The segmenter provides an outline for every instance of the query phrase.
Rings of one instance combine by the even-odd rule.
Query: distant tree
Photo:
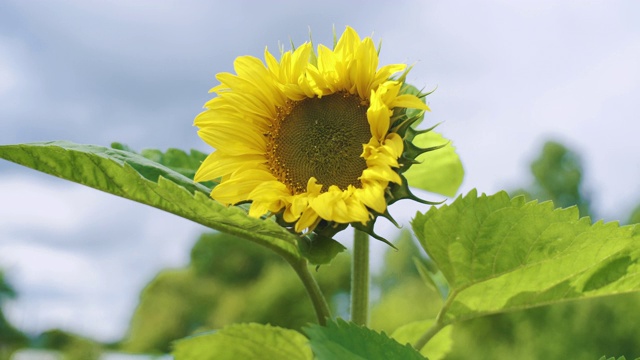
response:
[[[235,322],[257,322],[297,329],[315,320],[313,308],[299,279],[283,260],[271,252],[245,240],[223,233],[207,233],[202,235],[191,250],[191,262],[187,268],[161,271],[142,291],[139,304],[133,316],[127,336],[122,345],[125,350],[134,352],[159,353],[169,352],[172,341],[197,332],[220,328]],[[328,266],[322,266],[316,274],[319,285],[330,299],[338,299],[337,294],[349,292],[349,269],[348,256],[340,255]]]
[[[257,278],[266,266],[280,261],[279,256],[260,247],[250,242],[220,233],[202,234],[191,250],[191,265],[197,276],[214,278],[226,283],[235,284],[243,284]]]
[[[640,205],[633,210],[627,221],[627,224],[636,224],[640,223]]]
[[[195,330],[204,326],[210,310],[218,301],[220,291],[219,283],[211,279],[198,277],[192,269],[180,269],[176,270],[162,270],[145,288],[141,294],[139,303],[130,324],[128,335],[124,342],[124,349],[128,351],[151,353],[164,353],[169,351],[171,341],[189,335]]]
[[[590,201],[588,196],[584,193],[582,181],[583,179],[583,166],[579,155],[558,142],[551,141],[547,141],[544,145],[541,153],[537,159],[533,161],[530,167],[534,180],[533,184],[529,187],[514,192],[514,194],[523,194],[530,199],[536,199],[541,201],[552,200],[555,206],[563,208],[576,205],[580,212],[581,216],[591,216]]]
[[[100,358],[102,350],[101,344],[87,338],[58,329],[52,329],[44,332],[36,339],[36,343],[42,348],[60,351],[63,355],[65,360],[96,360]]]
[[[16,293],[7,281],[3,272],[0,270],[0,360],[6,356],[8,358],[9,353],[17,348],[26,344],[28,340],[25,335],[10,324],[6,318],[3,311],[3,307],[6,301],[15,297]]]
[[[15,291],[6,280],[5,277],[4,272],[0,270],[0,304],[4,302],[5,300],[13,298],[17,295]]]

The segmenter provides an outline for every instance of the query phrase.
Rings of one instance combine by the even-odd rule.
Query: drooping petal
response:
[[[249,216],[259,217],[269,212],[277,212],[287,204],[287,200],[291,195],[285,184],[282,183],[276,180],[266,181],[262,182],[252,190],[248,197],[248,198],[253,200],[249,212]]]
[[[229,175],[244,166],[248,166],[252,168],[257,168],[264,164],[265,160],[263,154],[247,154],[236,156],[231,156],[222,152],[216,151],[207,156],[197,171],[194,177],[194,181],[199,182],[213,180]]]
[[[387,106],[373,89],[371,92],[370,105],[367,111],[367,116],[370,126],[371,133],[373,137],[381,141],[386,135],[389,129],[391,112]]]
[[[248,200],[251,192],[263,182],[277,180],[269,173],[263,170],[251,169],[234,173],[230,178],[216,186],[212,191],[211,196],[218,201],[224,204],[234,204],[239,202]]]

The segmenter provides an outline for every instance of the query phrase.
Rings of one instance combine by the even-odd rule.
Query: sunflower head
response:
[[[217,96],[205,104],[206,109],[196,117],[195,123],[203,140],[216,149],[201,165],[195,176],[196,181],[214,180],[219,183],[211,192],[212,198],[225,204],[250,203],[249,215],[257,217],[272,213],[281,224],[296,232],[313,231],[320,237],[330,237],[350,224],[380,239],[373,231],[373,224],[379,215],[393,220],[387,210],[387,205],[403,198],[417,199],[411,193],[403,174],[415,161],[416,156],[431,149],[419,149],[411,143],[417,132],[412,126],[428,108],[421,93],[405,83],[408,67],[404,64],[393,64],[379,67],[378,51],[370,37],[362,38],[348,26],[332,49],[320,44],[315,50],[309,42],[287,52],[282,51],[279,61],[266,49],[264,62],[252,56],[239,56],[234,63],[235,73],[219,73],[216,77],[220,84],[211,90]]]

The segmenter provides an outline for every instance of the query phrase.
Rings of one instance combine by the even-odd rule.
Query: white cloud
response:
[[[0,178],[0,197],[3,205],[0,209],[0,232],[5,236],[17,229],[30,227],[35,224],[47,232],[58,232],[71,230],[87,222],[92,213],[85,211],[98,196],[95,191],[85,187],[69,187],[66,183],[38,180],[42,175],[33,172],[32,176],[7,176]]]
[[[28,87],[34,85],[35,81],[31,75],[31,62],[27,55],[27,45],[19,39],[13,38],[8,36],[0,35],[0,97],[3,101],[0,102],[0,112],[12,114],[24,108],[28,103],[25,97],[25,92]],[[10,121],[10,118],[2,121]]]
[[[123,335],[138,300],[139,291],[162,268],[184,266],[188,261],[190,247],[203,228],[188,221],[160,211],[79,185],[33,174],[0,178],[0,197],[3,201],[0,214],[0,264],[19,294],[19,299],[9,307],[7,315],[17,326],[34,333],[53,327],[60,327],[107,341],[117,340]]]
[[[0,245],[0,263],[9,270],[10,280],[15,283],[20,296],[19,301],[15,303],[8,309],[7,316],[18,326],[29,332],[36,333],[46,329],[59,326],[77,330],[77,325],[82,323],[91,318],[87,316],[87,307],[95,306],[96,295],[100,293],[100,289],[104,275],[92,259],[76,253],[72,249],[65,251],[54,249],[46,245],[34,245],[27,242],[21,243],[21,239],[14,239],[12,243]],[[109,313],[108,307],[102,310]]]
[[[567,81],[551,87],[534,100],[532,115],[533,119],[545,119],[556,124],[558,131],[569,133],[578,131],[599,136],[601,131],[612,130],[620,130],[611,126],[624,120],[607,118],[612,108],[608,108],[612,101],[622,98],[630,102],[632,95],[640,92],[640,70],[637,65],[640,61],[640,40],[626,44],[610,54],[602,54],[602,58],[593,60],[588,68],[572,77]],[[599,125],[600,131],[593,132],[593,128],[583,126],[586,124],[594,126]]]
[[[87,258],[70,250],[57,250],[45,245],[34,245],[27,242],[21,243],[19,238],[11,243],[0,245],[0,260],[4,266],[11,270],[13,275],[23,288],[31,289],[35,292],[54,293],[59,289],[63,288],[71,294],[81,294],[86,291],[91,292],[95,291],[99,285],[99,269]]]
[[[0,96],[5,96],[14,89],[18,82],[18,78],[17,71],[8,63],[7,59],[0,58]],[[0,47],[0,54],[6,54],[8,51],[3,51],[2,47]]]

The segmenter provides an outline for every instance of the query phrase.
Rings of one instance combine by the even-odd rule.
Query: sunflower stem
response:
[[[311,273],[306,260],[300,260],[302,261],[290,262],[290,263],[304,285],[316,313],[319,325],[325,326],[327,322],[327,319],[331,318],[330,310],[327,302],[316,280]]]
[[[369,289],[369,238],[368,234],[360,230],[354,229],[354,249],[352,265],[351,292],[351,321],[359,325],[367,325],[368,317]]]

